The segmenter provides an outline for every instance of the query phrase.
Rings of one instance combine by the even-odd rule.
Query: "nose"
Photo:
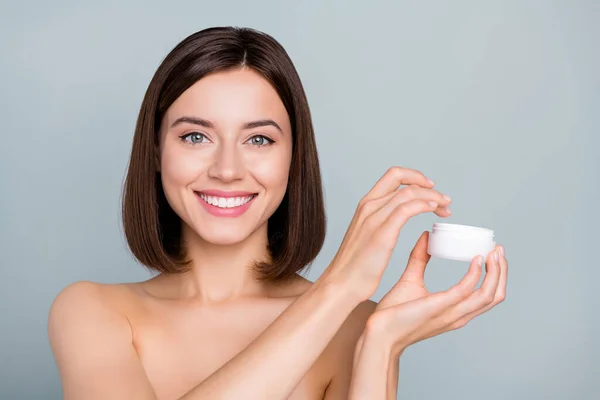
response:
[[[230,182],[244,178],[245,172],[245,168],[244,163],[235,142],[231,143],[222,143],[215,152],[214,158],[208,170],[208,176],[212,178],[218,179],[224,182]]]

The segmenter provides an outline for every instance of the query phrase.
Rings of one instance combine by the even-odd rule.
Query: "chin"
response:
[[[224,231],[220,232],[200,233],[199,235],[201,239],[211,244],[225,246],[235,245],[242,242],[248,238],[248,235],[245,235],[240,232],[228,232]]]
[[[201,240],[209,243],[215,245],[229,246],[238,244],[245,241],[251,236],[253,232],[247,229],[243,229],[242,227],[224,226],[215,226],[216,224],[212,227],[204,225],[198,229],[192,228]]]

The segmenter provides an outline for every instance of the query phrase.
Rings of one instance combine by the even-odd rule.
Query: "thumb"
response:
[[[427,252],[429,232],[425,230],[419,238],[416,244],[410,254],[406,269],[405,270],[400,279],[402,280],[415,281],[424,281],[425,268],[431,257]]]

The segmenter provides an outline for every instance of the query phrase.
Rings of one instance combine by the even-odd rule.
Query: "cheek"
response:
[[[266,190],[272,194],[282,198],[285,193],[288,181],[291,158],[290,154],[286,151],[269,157],[258,157],[253,160],[252,163],[251,169],[254,176],[259,183],[266,188]]]
[[[285,192],[287,187],[288,179],[289,168],[286,164],[286,166],[281,168],[275,169],[267,169],[261,174],[261,178],[263,182],[264,186],[266,186],[269,191],[280,194],[281,199]]]
[[[192,157],[190,153],[179,151],[169,148],[164,148],[161,154],[161,173],[163,184],[165,191],[172,191],[185,186],[193,182],[194,180],[203,169],[205,163],[197,157]]]

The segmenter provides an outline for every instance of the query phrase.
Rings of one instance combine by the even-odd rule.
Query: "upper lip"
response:
[[[239,191],[225,191],[214,189],[209,189],[211,190],[206,190],[198,191],[198,193],[204,194],[208,196],[212,196],[225,198],[236,197],[246,197],[257,194],[253,192]]]

